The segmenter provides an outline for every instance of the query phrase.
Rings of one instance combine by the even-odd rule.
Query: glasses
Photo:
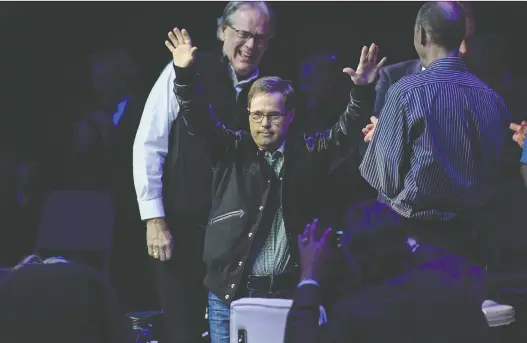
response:
[[[267,114],[263,114],[262,112],[251,112],[250,111],[249,116],[252,121],[256,123],[260,123],[262,122],[264,117],[267,117],[267,120],[271,122],[273,124],[278,124],[285,115],[279,112],[271,112]]]
[[[260,45],[265,45],[269,38],[265,35],[259,34],[254,34],[250,32],[242,30],[237,29],[231,25],[227,24],[231,29],[235,31],[237,37],[242,40],[247,41],[251,39],[252,38],[254,38],[255,44]]]

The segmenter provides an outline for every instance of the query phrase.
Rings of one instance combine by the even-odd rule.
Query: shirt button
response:
[[[225,294],[225,299],[229,299],[230,296],[227,294],[226,296]]]
[[[242,266],[243,262],[241,261],[239,261],[239,266]]]
[[[259,206],[259,210],[262,211],[263,211],[264,207],[265,206]]]
[[[235,284],[231,284],[230,286],[231,288],[235,288]]]
[[[280,182],[283,178],[284,177],[280,177],[279,181],[280,179]]]
[[[268,180],[268,183],[271,183],[271,180]]]
[[[248,233],[248,237],[252,237],[253,234],[252,233]]]

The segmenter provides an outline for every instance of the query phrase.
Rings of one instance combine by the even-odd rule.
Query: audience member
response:
[[[87,110],[75,124],[74,148],[75,154],[69,162],[74,169],[71,173],[76,180],[70,187],[86,189],[110,191],[114,202],[115,216],[109,260],[109,273],[122,305],[126,311],[134,311],[150,309],[155,306],[152,277],[144,277],[149,275],[148,260],[145,253],[144,238],[133,187],[132,155],[122,152],[131,149],[139,122],[143,101],[137,85],[138,70],[130,54],[119,47],[98,51],[90,56],[90,82],[94,97]]]
[[[131,158],[128,154],[124,154],[118,149],[132,146],[139,119],[138,108],[132,107],[141,105],[141,99],[137,99],[136,84],[137,70],[131,57],[126,51],[119,49],[110,49],[97,52],[90,57],[90,84],[94,96],[91,102],[87,104],[88,109],[80,113],[80,118],[75,122],[74,135],[74,160],[70,161],[71,167],[75,168],[73,173],[76,179],[71,186],[76,188],[95,189],[111,189],[118,178],[114,176],[131,178],[130,168],[131,164]],[[124,162],[124,156],[128,157],[128,161]]]
[[[126,319],[111,288],[99,273],[88,267],[73,263],[57,257],[50,258],[43,260],[35,255],[27,257],[0,280],[0,341],[23,343],[46,342],[69,343],[73,342],[84,343],[110,343],[133,342],[131,326]]]
[[[204,229],[211,206],[212,163],[208,158],[210,147],[205,146],[200,138],[189,134],[177,118],[180,113],[180,108],[173,95],[173,81],[176,76],[171,62],[165,68],[152,89],[145,106],[133,149],[135,186],[142,220],[146,221],[146,238],[149,254],[156,260],[154,265],[158,290],[166,324],[168,342],[195,342],[201,338],[203,317],[207,294],[202,285],[204,274],[202,258]],[[233,128],[248,127],[246,114],[248,89],[260,75],[259,65],[275,32],[275,16],[267,2],[234,1],[227,4],[222,15],[218,20],[217,36],[223,47],[208,52],[198,53],[196,66],[202,77],[207,98],[223,122]]]
[[[2,238],[0,241],[0,266],[4,266],[11,265],[17,262],[21,256],[28,254],[34,250],[36,221],[38,220],[38,212],[34,197],[35,189],[35,176],[37,172],[37,166],[34,162],[22,157],[20,153],[1,149],[0,154],[0,212],[5,218],[10,217],[17,218],[16,223],[16,229],[9,225],[2,226],[1,234]]]
[[[230,302],[238,297],[287,297],[298,280],[297,247],[291,238],[293,231],[307,221],[308,217],[322,211],[323,201],[317,197],[319,187],[324,187],[320,180],[326,175],[333,165],[335,147],[345,146],[349,149],[357,142],[358,128],[354,132],[353,124],[357,122],[356,103],[352,97],[345,111],[331,128],[313,136],[289,134],[289,128],[295,117],[295,93],[290,83],[277,77],[265,77],[254,82],[248,94],[248,119],[251,133],[241,130],[232,130],[226,127],[214,112],[214,107],[203,100],[196,71],[193,67],[196,51],[187,32],[176,30],[170,36],[175,71],[174,92],[182,113],[180,118],[194,135],[214,147],[210,157],[217,167],[214,177],[214,196],[205,237],[204,255],[207,271],[204,284],[209,290],[209,333],[213,343],[229,342]],[[356,94],[374,82],[385,58],[377,64],[377,48],[373,43],[370,48],[363,47],[357,72],[348,67],[344,70],[356,85],[353,89]]]
[[[43,190],[44,196],[49,190],[65,189],[85,190],[107,192],[111,193],[115,212],[109,261],[109,272],[123,307],[128,311],[156,308],[152,277],[148,276],[148,260],[144,243],[144,237],[133,185],[132,154],[127,152],[132,148],[144,101],[138,83],[138,71],[131,55],[127,50],[117,47],[109,47],[95,52],[76,66],[73,72],[76,78],[72,88],[80,88],[79,94],[83,96],[65,100],[66,112],[59,126],[54,129],[52,150],[59,150],[60,154],[50,150],[50,155],[57,154],[57,159],[46,155],[45,168],[40,184],[48,184]],[[82,72],[86,68],[86,75],[82,78]]]
[[[285,336],[285,343],[346,342],[352,341],[374,343],[391,341],[400,342],[410,342],[414,341],[463,343],[468,342],[494,342],[481,307],[484,298],[483,294],[482,269],[475,268],[461,258],[448,254],[410,269],[408,263],[412,255],[404,236],[398,228],[401,224],[399,219],[386,205],[378,204],[365,212],[360,208],[360,213],[351,208],[349,213],[358,213],[347,217],[345,230],[349,235],[342,245],[342,249],[349,249],[350,257],[366,282],[359,290],[353,290],[341,298],[328,311],[328,323],[318,327],[319,307],[322,303],[328,265],[332,263],[335,248],[333,242],[331,229],[327,229],[320,239],[316,220],[298,238],[300,254],[301,280],[295,293],[292,307],[288,315]],[[382,271],[375,263],[389,267]]]

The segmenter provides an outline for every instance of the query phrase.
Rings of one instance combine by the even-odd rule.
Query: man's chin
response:
[[[263,137],[262,137],[256,142],[259,148],[266,150],[273,150],[276,148],[277,144],[276,140],[275,140],[271,138],[267,139]]]
[[[236,61],[236,62],[233,66],[234,70],[238,76],[245,77],[249,76],[252,72],[253,73],[256,68],[256,65],[250,62]]]

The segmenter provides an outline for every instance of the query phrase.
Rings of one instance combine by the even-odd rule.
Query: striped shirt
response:
[[[282,205],[280,204],[274,217],[271,229],[263,247],[257,257],[252,269],[252,275],[262,276],[269,275],[278,275],[284,273],[289,263],[290,257],[289,244],[283,216]],[[264,157],[275,173],[277,177],[281,180],[281,174],[284,161],[284,143],[281,147],[272,153],[266,153]]]
[[[510,117],[503,99],[478,78],[468,72],[463,60],[457,57],[448,57],[436,60],[425,71],[404,77],[390,88],[372,139],[360,168],[362,176],[384,197],[392,208],[403,217],[436,220],[450,220],[464,210],[480,208],[487,204],[494,195],[499,177],[504,148]]]

